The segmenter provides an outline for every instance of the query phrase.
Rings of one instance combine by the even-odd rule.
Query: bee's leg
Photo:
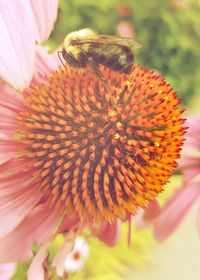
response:
[[[90,64],[94,72],[101,80],[105,80],[105,78],[99,69],[98,66],[95,61],[92,57],[89,57],[88,60],[89,66]]]
[[[108,80],[107,82],[104,76],[99,69],[98,66],[95,61],[92,57],[89,57],[88,60],[89,66],[90,64],[94,72],[104,83],[104,85],[107,91],[109,91],[109,89]]]
[[[66,66],[64,62],[63,63],[62,51],[58,50],[60,51],[57,51],[58,57],[61,63],[65,68]]]

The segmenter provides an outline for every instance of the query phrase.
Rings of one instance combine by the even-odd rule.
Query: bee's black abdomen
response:
[[[63,57],[67,64],[77,68],[84,68],[92,62],[93,66],[96,64],[96,68],[98,68],[98,65],[101,64],[115,71],[127,74],[130,74],[134,63],[134,56],[130,47],[126,45],[119,44],[95,43],[94,42],[90,44],[88,43],[77,45],[73,45],[71,50],[69,52],[63,47],[62,53]]]
[[[101,48],[100,48],[97,43],[96,45],[92,47],[89,51],[90,54],[93,58],[97,64],[101,64],[114,70],[120,72],[128,74],[130,73],[134,62],[134,56],[130,48],[126,46],[113,45],[109,45],[101,46]]]

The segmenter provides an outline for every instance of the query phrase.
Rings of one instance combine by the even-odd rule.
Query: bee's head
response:
[[[72,32],[67,35],[64,40],[64,49],[67,50],[69,46],[71,46],[72,41],[74,40],[78,40],[90,38],[96,35],[95,31],[91,30],[93,29],[87,28],[83,28],[85,29],[80,29],[82,30]]]

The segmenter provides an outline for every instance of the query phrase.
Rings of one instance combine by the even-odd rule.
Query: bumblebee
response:
[[[79,68],[83,68],[88,66],[86,65],[91,65],[96,73],[100,76],[102,76],[99,70],[98,66],[100,64],[119,72],[128,74],[130,73],[135,60],[132,47],[139,48],[142,46],[132,39],[126,38],[122,38],[115,36],[101,35],[97,33],[91,29],[86,28],[78,31],[73,32],[67,35],[64,41],[63,48],[61,52],[63,58],[67,64]]]

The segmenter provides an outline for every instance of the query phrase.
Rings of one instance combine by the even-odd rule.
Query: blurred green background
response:
[[[129,0],[124,1],[116,0],[103,0],[99,1],[87,0],[60,0],[60,4],[58,18],[54,30],[48,43],[54,48],[61,44],[64,38],[68,33],[82,28],[89,27],[103,34],[121,35],[118,29],[127,28],[135,40],[143,44],[142,48],[137,56],[137,62],[150,69],[156,69],[162,74],[183,99],[185,103],[188,103],[192,97],[199,92],[200,84],[200,50],[200,1],[196,0],[168,0],[164,1],[154,0],[147,1]]]

